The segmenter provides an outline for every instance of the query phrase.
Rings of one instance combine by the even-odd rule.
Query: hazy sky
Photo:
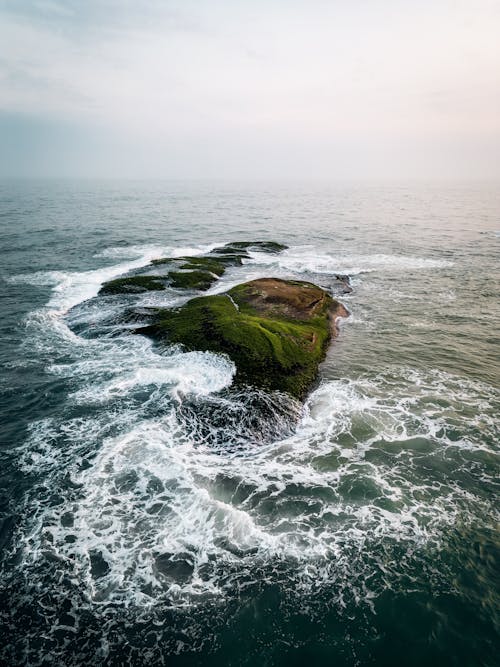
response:
[[[0,0],[0,175],[115,177],[297,179],[500,179],[500,0]]]

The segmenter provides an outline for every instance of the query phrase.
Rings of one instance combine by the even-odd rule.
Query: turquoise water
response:
[[[500,191],[486,186],[428,187],[308,186],[67,182],[0,185],[1,258],[1,529],[0,657],[5,664],[108,665],[299,665],[306,661],[339,665],[496,665],[499,623],[498,530],[499,297]],[[125,297],[97,297],[101,282],[145,265],[154,257],[200,253],[224,241],[271,238],[291,247],[280,256],[253,253],[250,261],[229,271],[210,292],[261,276],[300,277],[329,288],[336,273],[350,274],[353,292],[342,299],[351,314],[330,349],[316,385],[303,406],[284,395],[232,388],[232,362],[211,354],[156,348],[149,339],[131,334],[124,315],[148,305],[177,305],[191,296],[176,290]]]

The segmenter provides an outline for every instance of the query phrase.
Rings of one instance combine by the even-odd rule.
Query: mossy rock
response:
[[[175,258],[167,257],[168,258],[163,258],[153,259],[151,262],[152,265],[159,265],[172,264],[175,262]]]
[[[236,261],[238,257],[240,260],[245,259],[249,259],[250,257],[246,251],[235,247],[231,245],[225,245],[227,246],[218,247],[213,249],[210,254],[218,256],[232,257]]]
[[[213,255],[210,253],[204,256],[187,256],[176,258],[161,258],[152,260],[151,264],[155,266],[164,265],[173,265],[188,264],[193,265],[189,268],[206,268],[216,273],[220,270],[219,266],[225,269],[228,266],[238,266],[242,265],[242,258],[249,258],[248,253],[241,253],[236,250],[231,250],[222,248],[213,250]]]
[[[165,289],[166,276],[129,276],[112,280],[104,283],[99,292],[102,295],[106,295],[126,293],[141,293],[146,291],[161,290]]]
[[[215,274],[220,277],[224,274],[226,267],[225,262],[221,261],[217,258],[208,256],[181,256],[183,257],[171,258],[163,258],[152,260],[151,264],[154,265],[167,265],[166,264],[178,266],[181,270],[204,270]]]
[[[250,258],[247,250],[253,250],[267,252],[277,254],[288,248],[286,245],[272,241],[236,241],[215,248],[206,255],[161,258],[152,260],[151,265],[180,264],[185,264],[179,268],[205,269],[219,275],[223,275],[225,267],[242,265],[242,260]]]
[[[189,289],[207,290],[217,279],[217,276],[207,271],[195,270],[190,271],[170,271],[168,275],[171,287]]]
[[[219,254],[215,254],[214,258],[218,262],[222,264],[226,267],[235,266],[241,266],[243,263],[243,259],[249,259],[248,253],[237,253],[233,251],[229,252],[230,251]],[[212,252],[216,253],[217,249]]]
[[[257,249],[269,252],[280,252],[287,247],[276,242],[266,241],[245,241],[232,243],[216,248],[206,255],[192,256],[183,256],[175,258],[161,258],[153,260],[150,265],[174,267],[164,276],[138,275],[115,279],[104,284],[100,290],[100,294],[138,293],[155,290],[164,290],[166,283],[173,288],[206,290],[220,277],[225,273],[227,266],[241,266],[244,259],[250,259],[246,249]]]
[[[250,257],[246,251],[229,245],[215,248],[206,255],[196,256],[171,257],[155,259],[151,261],[151,265],[159,265],[185,263],[196,264],[197,267],[203,267],[209,270],[209,264],[215,266],[218,264],[224,267],[229,266],[242,265],[242,259],[249,259]]]
[[[241,241],[239,242],[233,242],[227,245],[231,247],[231,248],[243,250],[250,250],[273,253],[273,254],[277,254],[289,248],[286,245],[271,241]]]
[[[183,289],[207,290],[218,278],[216,274],[212,272],[197,270],[187,270],[185,271],[169,271],[166,275],[160,276],[147,276],[139,275],[120,278],[104,283],[99,293],[102,295],[121,294],[136,294],[148,291],[161,290],[165,290],[166,286]],[[188,268],[184,264],[184,268]]]
[[[209,257],[184,257],[178,259],[183,263],[180,263],[179,268],[185,270],[203,270],[214,274],[220,277],[225,273],[226,267],[223,262],[221,262],[216,259]]]
[[[336,317],[347,315],[346,309],[323,290],[311,283],[268,278],[256,280],[235,287],[224,294],[195,298],[176,310],[157,309],[154,324],[139,331],[172,344],[182,344],[187,349],[225,353],[234,361],[237,369],[235,382],[288,392],[302,399],[317,376],[318,366],[325,355],[328,344],[335,329],[334,324]]]

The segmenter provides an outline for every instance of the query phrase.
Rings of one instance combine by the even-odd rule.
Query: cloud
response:
[[[500,15],[497,2],[478,0],[474,3],[445,0],[411,3],[405,0],[355,0],[351,3],[260,0],[250,3],[219,0],[194,2],[126,1],[33,0],[29,2],[0,1],[0,110],[11,118],[18,114],[25,126],[61,128],[61,136],[76,147],[95,136],[101,158],[93,165],[91,156],[84,161],[91,173],[107,165],[111,175],[128,164],[133,175],[272,177],[317,177],[424,176],[498,177],[500,168],[491,162],[491,147],[500,147],[500,49],[498,42]],[[78,152],[75,148],[75,166],[66,154],[64,168],[76,171]],[[57,172],[58,155],[55,150],[47,163]],[[75,140],[71,142],[67,131],[71,126]]]

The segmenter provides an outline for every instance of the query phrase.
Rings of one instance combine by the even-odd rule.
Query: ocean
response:
[[[7,665],[304,665],[497,665],[500,645],[498,494],[499,471],[500,189],[485,185],[369,185],[42,181],[0,183],[1,396],[0,405],[0,663]],[[257,277],[299,278],[329,288],[336,274],[349,274],[353,291],[340,298],[350,313],[331,345],[317,382],[303,405],[284,394],[231,386],[235,367],[227,357],[160,346],[131,331],[126,314],[151,305],[177,306],[195,294],[173,289],[130,296],[96,296],[102,283],[161,257],[196,254],[235,240],[274,240],[290,247],[280,255],[253,252],[243,266],[230,268],[209,294]]]

